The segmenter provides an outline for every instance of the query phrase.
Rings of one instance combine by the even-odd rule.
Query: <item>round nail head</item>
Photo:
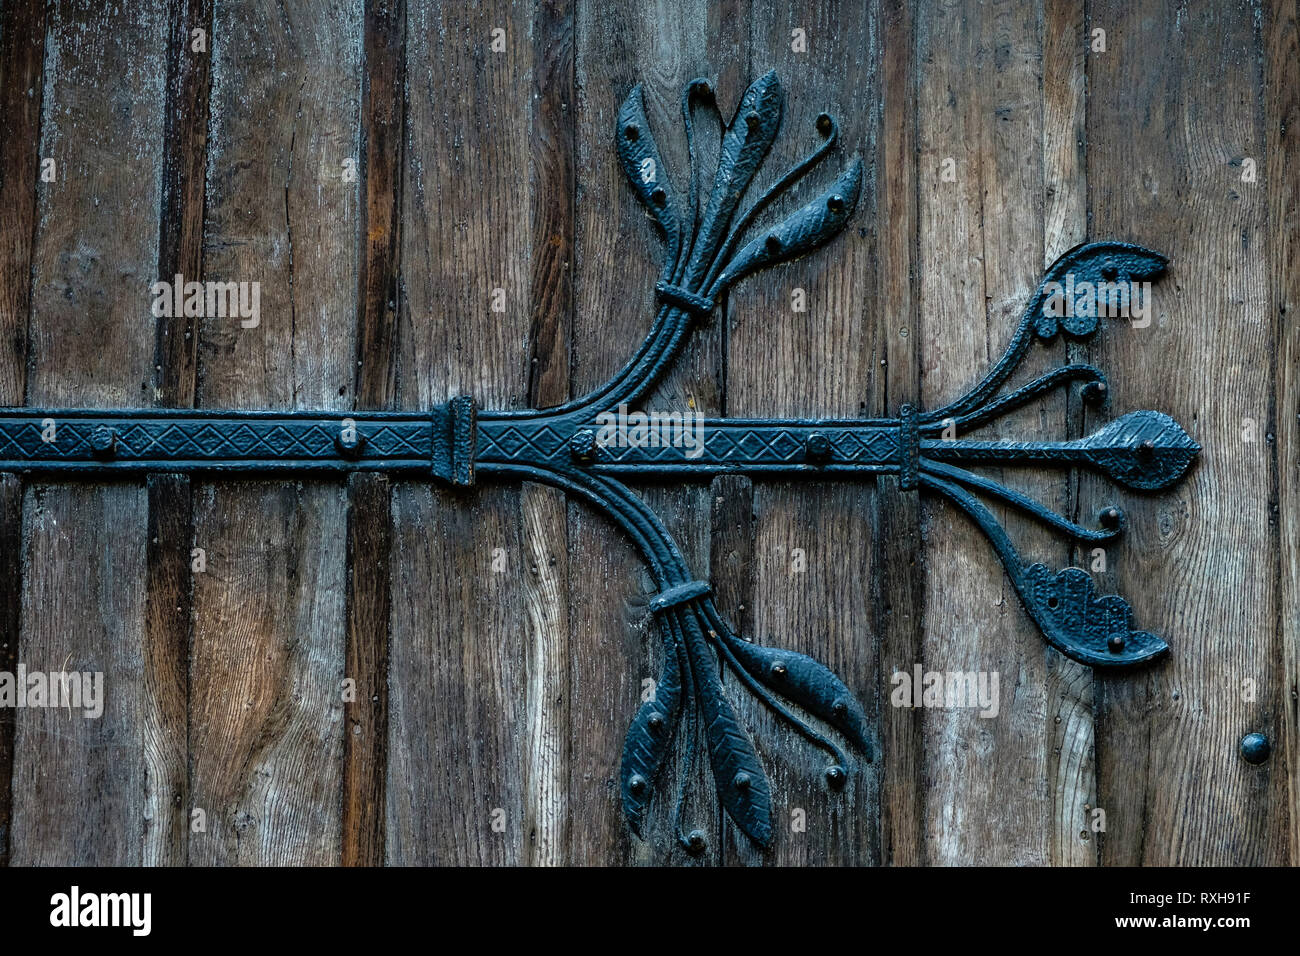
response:
[[[1247,762],[1254,765],[1261,764],[1268,759],[1271,754],[1271,743],[1266,735],[1255,731],[1244,736],[1240,743],[1240,752],[1243,759]]]
[[[831,443],[827,435],[821,432],[813,432],[807,436],[805,443],[805,451],[807,459],[813,462],[823,462],[830,458],[831,450]]]
[[[595,433],[589,429],[582,429],[574,433],[570,441],[570,450],[574,459],[583,462],[590,461],[593,456],[595,448]]]
[[[825,775],[828,785],[833,789],[838,790],[842,788],[847,781],[847,774],[844,768],[839,765],[832,765],[825,770]]]
[[[697,855],[702,853],[707,847],[707,839],[702,831],[697,829],[690,832],[687,837],[687,849],[693,854]]]
[[[334,442],[337,451],[346,458],[357,458],[363,450],[366,442],[366,438],[353,428],[336,436]]]
[[[91,438],[91,445],[96,455],[102,457],[109,457],[115,454],[116,450],[117,438],[116,430],[108,426],[98,426],[94,431]]]

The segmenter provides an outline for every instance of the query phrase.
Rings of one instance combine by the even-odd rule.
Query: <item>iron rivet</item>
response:
[[[745,121],[749,130],[754,131],[759,127],[761,121],[759,115],[755,112],[750,111],[745,117]]]
[[[835,214],[841,213],[844,208],[844,200],[842,196],[836,194],[831,196],[827,200],[827,207],[829,211]]]
[[[787,670],[785,663],[782,661],[775,661],[770,668],[770,672],[773,678],[777,679],[781,679],[785,677]]]
[[[663,728],[664,720],[662,714],[655,712],[650,715],[647,719],[647,723],[650,729],[656,732]]]
[[[589,429],[582,429],[574,433],[570,441],[570,450],[573,458],[580,462],[589,462],[594,455],[596,440],[595,433]]]
[[[705,835],[702,831],[697,829],[690,832],[687,837],[687,848],[690,853],[697,855],[703,853],[707,846],[707,841]]]
[[[1122,514],[1119,509],[1112,507],[1103,510],[1100,514],[1099,519],[1102,525],[1108,528],[1114,528],[1119,526],[1122,518]]]
[[[1243,759],[1247,762],[1254,765],[1261,764],[1268,759],[1271,754],[1271,743],[1266,735],[1255,731],[1244,736],[1240,743],[1240,752]]]
[[[662,207],[666,204],[666,191],[661,187],[654,189],[651,194],[651,198],[655,205]]]
[[[1082,396],[1084,400],[1093,404],[1099,404],[1106,398],[1108,390],[1106,383],[1093,381],[1085,385],[1082,390]]]
[[[829,135],[833,129],[833,121],[831,116],[827,113],[823,112],[816,118],[816,128],[824,136]]]
[[[848,709],[847,703],[842,699],[836,699],[832,706],[833,715],[838,719],[842,719],[847,715]]]
[[[1122,652],[1125,646],[1125,638],[1118,634],[1111,637],[1108,641],[1108,648],[1113,653],[1118,653]]]
[[[734,787],[740,790],[748,790],[751,783],[751,778],[749,774],[743,771],[736,774],[733,780]]]
[[[341,433],[335,436],[334,443],[339,453],[345,457],[352,459],[359,458],[366,444],[366,437],[352,428],[348,433]]]
[[[1101,272],[1104,279],[1109,282],[1113,282],[1118,276],[1118,268],[1112,265],[1109,265],[1102,268]]]
[[[624,130],[626,138],[630,141],[635,142],[639,139],[639,127],[634,124],[628,124]]]
[[[839,765],[832,765],[825,770],[825,777],[829,786],[833,789],[838,790],[842,788],[847,781],[847,775],[845,769]]]
[[[640,796],[646,791],[646,781],[644,777],[638,774],[635,774],[630,777],[628,784],[629,792],[635,796]]]
[[[108,426],[101,425],[95,428],[91,437],[91,443],[94,453],[100,457],[111,457],[116,454],[117,436],[116,430]]]
[[[771,234],[766,237],[765,244],[767,251],[772,254],[780,253],[782,245],[780,238],[774,234]]]
[[[1150,439],[1146,439],[1137,447],[1137,454],[1140,459],[1144,461],[1149,461],[1154,457],[1155,447],[1154,441]]]
[[[826,461],[831,455],[831,443],[828,437],[822,432],[811,432],[805,440],[805,455],[808,460],[817,463]]]

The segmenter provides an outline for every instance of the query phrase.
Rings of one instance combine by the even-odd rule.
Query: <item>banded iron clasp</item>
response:
[[[747,690],[831,759],[825,776],[832,789],[845,786],[850,761],[832,737],[789,708],[791,703],[842,735],[870,761],[872,736],[863,707],[836,674],[809,656],[741,639],[714,605],[709,584],[695,578],[660,519],[623,481],[640,478],[706,481],[716,474],[853,479],[896,473],[902,487],[939,493],[963,510],[988,537],[1024,607],[1052,647],[1093,667],[1125,667],[1153,660],[1169,650],[1159,636],[1132,628],[1130,606],[1116,595],[1097,596],[1087,572],[1025,563],[982,497],[1018,509],[1075,541],[1100,543],[1120,535],[1125,520],[1117,508],[1104,511],[1098,528],[1085,527],[968,467],[991,464],[1090,468],[1135,491],[1168,489],[1185,475],[1200,449],[1173,419],[1156,411],[1129,412],[1085,438],[1069,441],[1018,441],[969,438],[970,433],[1056,389],[1079,382],[1084,399],[1099,406],[1108,396],[1103,372],[1088,364],[1066,364],[1007,392],[1002,389],[1036,339],[1094,336],[1110,290],[1157,278],[1167,266],[1164,257],[1135,245],[1106,241],[1078,246],[1053,263],[1027,305],[1007,351],[980,383],[956,401],[932,411],[903,407],[898,418],[829,421],[704,419],[697,447],[600,441],[601,414],[641,403],[680,353],[692,326],[707,317],[732,284],[757,269],[788,261],[831,239],[846,226],[860,195],[862,165],[855,159],[822,193],[774,225],[753,229],[756,217],[835,148],[839,128],[827,113],[816,118],[821,143],[736,217],[737,207],[777,136],[784,95],[774,72],[749,86],[731,123],[724,125],[712,190],[701,199],[692,117],[703,102],[716,110],[707,80],[687,84],[682,104],[692,168],[685,198],[674,189],[647,122],[639,86],[619,109],[617,154],[640,200],[663,233],[667,250],[656,292],[659,305],[649,335],[621,371],[588,395],[547,410],[480,411],[466,396],[426,412],[222,412],[190,410],[0,410],[0,471],[98,476],[144,472],[342,472],[372,469],[470,487],[477,479],[541,481],[582,498],[611,518],[640,549],[658,590],[650,604],[667,647],[654,698],[641,706],[626,736],[621,773],[623,807],[634,831],[641,836],[661,770],[684,722],[685,761],[692,764],[701,727],[721,804],[740,829],[763,846],[773,837],[768,778],[722,687],[721,668],[730,668]],[[677,839],[694,853],[708,845],[703,831],[682,829],[680,792],[672,816]],[[1061,307],[1060,288],[1089,291]]]

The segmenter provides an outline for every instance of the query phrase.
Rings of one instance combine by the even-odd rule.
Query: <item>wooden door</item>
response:
[[[0,476],[0,669],[103,671],[105,713],[91,721],[54,709],[0,709],[0,859],[13,864],[1288,864],[1300,856],[1296,771],[1300,524],[1295,309],[1300,302],[1297,5],[1022,0],[784,4],[727,0],[443,4],[429,0],[132,0],[11,0],[0,14],[0,406],[424,409],[466,393],[485,408],[551,407],[605,382],[640,343],[652,319],[660,243],[613,155],[615,113],[636,83],[669,169],[688,168],[680,91],[694,77],[708,77],[727,120],[750,80],[775,68],[787,93],[782,132],[758,179],[764,185],[815,145],[818,113],[838,118],[841,158],[861,157],[867,174],[850,230],[817,253],[747,279],[702,325],[649,404],[731,417],[893,417],[905,401],[932,408],[966,390],[1002,352],[1046,265],[1085,238],[1137,241],[1171,257],[1148,328],[1121,322],[1066,354],[1108,371],[1111,403],[1102,416],[1060,393],[1006,420],[1003,437],[1069,438],[1131,408],[1167,411],[1204,447],[1196,470],[1172,492],[1114,500],[1115,488],[1086,474],[1008,472],[1018,487],[1079,521],[1117,502],[1129,528],[1093,575],[1174,647],[1170,659],[1144,671],[1095,672],[1044,645],[981,535],[959,511],[884,476],[870,481],[761,481],[735,476],[641,488],[739,633],[813,655],[837,671],[866,707],[878,755],[829,788],[820,754],[740,692],[734,699],[773,786],[774,845],[762,852],[721,813],[704,760],[670,772],[664,793],[684,793],[682,826],[709,835],[697,855],[679,845],[665,805],[642,841],[624,822],[618,787],[622,737],[663,654],[649,606],[653,586],[628,540],[581,502],[545,485],[484,483],[467,492],[375,474],[309,480],[167,475],[98,482]],[[999,713],[893,706],[891,676],[915,668],[999,673]],[[153,315],[151,284],[174,278],[260,284],[260,321]],[[1003,516],[1028,555],[1059,568],[1091,559],[1009,512]],[[1267,734],[1273,755],[1255,766],[1238,755],[1246,733]],[[700,120],[702,151],[719,129]]]

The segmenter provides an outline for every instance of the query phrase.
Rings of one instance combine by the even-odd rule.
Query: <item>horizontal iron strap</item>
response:
[[[719,473],[792,473],[898,470],[900,423],[896,420],[847,420],[825,421],[665,418],[647,421],[632,415],[624,421],[598,423],[570,416],[524,420],[493,419],[486,415],[479,417],[475,461],[481,472],[491,472],[493,463],[567,467],[574,463],[593,472],[612,474],[705,475]]]
[[[378,470],[427,474],[436,463],[432,421],[446,414],[444,405],[431,412],[268,412],[264,411],[8,409],[0,415],[0,472],[100,473],[156,471],[245,471],[249,472]]]

